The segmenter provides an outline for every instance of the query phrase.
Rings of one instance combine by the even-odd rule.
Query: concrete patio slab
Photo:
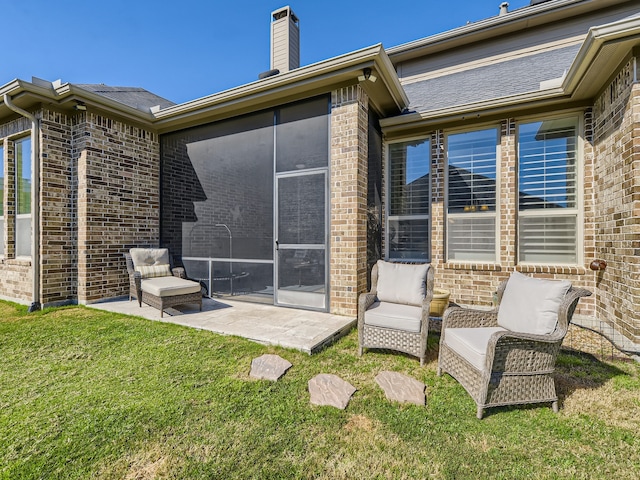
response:
[[[160,311],[144,304],[140,308],[137,301],[129,301],[127,297],[88,305],[88,307],[130,315],[206,330],[225,335],[236,335],[259,343],[295,349],[311,354],[315,353],[347,333],[356,324],[356,319],[322,312],[309,311],[223,299],[203,299],[203,309],[201,313],[196,306],[186,305],[165,310],[164,317],[160,318]]]

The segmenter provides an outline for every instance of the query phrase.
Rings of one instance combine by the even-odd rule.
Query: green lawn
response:
[[[640,475],[640,365],[633,363],[604,363],[586,355],[562,353],[556,380],[561,394],[561,412],[556,416],[548,406],[491,409],[481,422],[475,418],[475,404],[451,376],[436,377],[437,336],[430,340],[431,361],[422,369],[415,358],[372,351],[358,358],[356,332],[314,356],[188,328],[79,307],[59,308],[27,315],[26,308],[0,301],[0,479],[96,479],[367,478],[491,478],[495,479],[586,478],[637,479]],[[310,405],[306,382],[318,373],[335,373],[359,389],[346,410]],[[382,370],[398,371],[413,376],[427,385],[427,407],[389,403],[373,378]],[[293,368],[277,383],[249,379],[250,360],[265,353],[276,353],[293,363]]]

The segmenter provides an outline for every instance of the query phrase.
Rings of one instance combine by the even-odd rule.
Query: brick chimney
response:
[[[299,20],[289,6],[287,6],[272,12],[271,35],[271,70],[277,70],[282,73],[298,68],[300,65],[300,51]]]

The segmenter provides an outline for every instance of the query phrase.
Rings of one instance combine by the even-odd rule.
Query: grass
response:
[[[430,362],[422,369],[414,358],[372,351],[358,358],[355,332],[314,356],[169,324],[78,307],[58,308],[27,315],[26,308],[0,301],[0,479],[60,479],[363,478],[496,478],[598,478],[637,479],[640,475],[640,365],[627,362],[601,362],[590,356],[564,352],[558,360],[557,383],[561,399],[561,412],[556,416],[548,406],[491,409],[482,421],[475,419],[475,404],[451,376],[436,377],[437,337],[431,339]],[[427,384],[427,407],[387,402],[373,378],[382,370],[400,371]],[[310,405],[306,382],[318,373],[335,373],[358,389],[346,410]],[[277,383],[249,379],[250,360],[265,353],[276,353],[293,363],[293,368]]]

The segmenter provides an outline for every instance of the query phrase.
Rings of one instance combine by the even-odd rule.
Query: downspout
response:
[[[40,231],[39,225],[40,211],[40,204],[39,200],[40,194],[40,151],[39,138],[40,126],[39,119],[34,115],[14,105],[11,100],[8,94],[4,94],[4,103],[9,109],[30,120],[32,124],[31,133],[31,148],[32,184],[31,200],[32,208],[32,249],[31,253],[32,259],[32,302],[28,310],[30,312],[36,311],[41,309],[40,295]]]

